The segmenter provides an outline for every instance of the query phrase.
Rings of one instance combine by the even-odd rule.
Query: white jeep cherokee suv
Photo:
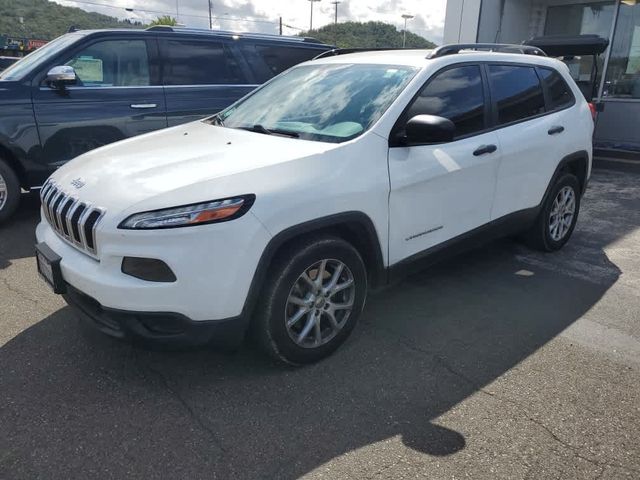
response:
[[[593,122],[590,109],[564,65],[532,47],[492,46],[489,52],[458,45],[427,51],[383,51],[328,55],[292,68],[212,118],[129,139],[88,152],[59,169],[42,188],[42,220],[37,229],[38,270],[80,315],[111,336],[170,344],[201,344],[239,342],[248,329],[269,354],[292,365],[313,362],[331,353],[348,337],[362,311],[369,286],[387,283],[402,272],[442,257],[446,249],[477,245],[480,240],[522,232],[532,245],[547,251],[559,250],[572,234],[590,172]]]

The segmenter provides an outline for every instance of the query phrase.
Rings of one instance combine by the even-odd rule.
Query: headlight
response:
[[[255,195],[244,195],[236,197],[176,207],[139,213],[130,216],[121,223],[118,228],[125,229],[157,229],[182,227],[207,224],[232,220],[241,216],[248,211],[255,199]]]

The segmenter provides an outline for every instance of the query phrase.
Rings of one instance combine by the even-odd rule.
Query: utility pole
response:
[[[338,6],[341,2],[336,0],[331,2],[335,7],[335,19],[334,24],[337,24],[338,22]]]
[[[279,19],[279,35],[282,36],[283,34],[283,23],[282,16],[280,16]]]
[[[405,48],[406,44],[407,20],[411,19],[415,17],[412,15],[407,14],[403,14],[402,17],[404,20],[403,40],[403,43],[402,48]]]
[[[208,7],[209,21],[209,25],[211,31],[213,29],[212,18],[212,9],[211,0],[208,0]]]
[[[309,31],[312,31],[313,29],[313,4],[316,2],[322,1],[320,0],[308,0],[310,3],[310,27]]]

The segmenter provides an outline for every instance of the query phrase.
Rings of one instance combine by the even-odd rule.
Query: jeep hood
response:
[[[83,200],[113,212],[127,210],[142,203],[145,208],[160,208],[255,192],[257,186],[251,181],[265,177],[253,174],[257,171],[293,160],[306,158],[336,148],[338,144],[316,142],[214,126],[200,121],[147,134],[108,145],[79,156],[59,169],[51,177],[63,190]],[[155,205],[148,200],[157,198],[159,203]]]

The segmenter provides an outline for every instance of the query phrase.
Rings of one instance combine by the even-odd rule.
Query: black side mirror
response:
[[[406,134],[406,139],[408,144],[416,144],[443,143],[453,141],[455,134],[455,124],[450,120],[443,117],[431,115],[418,115],[411,118],[407,123],[405,128]]]

